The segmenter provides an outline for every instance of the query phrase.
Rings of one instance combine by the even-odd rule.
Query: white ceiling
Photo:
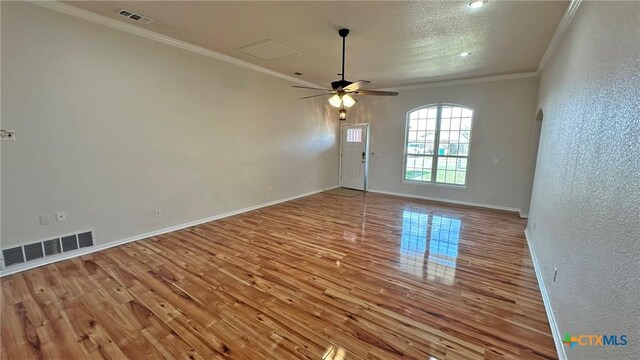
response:
[[[121,7],[154,19],[152,24],[138,26],[288,75],[298,71],[304,74],[301,79],[317,84],[328,85],[340,73],[341,40],[337,33],[338,28],[346,27],[352,30],[347,39],[347,55],[346,76],[348,80],[366,79],[373,81],[367,88],[382,88],[431,82],[535,71],[567,6],[569,1],[504,1],[490,0],[484,7],[477,9],[468,8],[465,1],[415,2],[371,2],[365,1],[343,2],[282,2],[260,1],[256,2],[152,1],[73,1],[68,4],[126,22],[134,23],[117,15]],[[235,49],[268,39],[297,50],[299,54],[280,59],[265,61],[242,53]],[[472,52],[471,56],[462,58],[457,55],[464,51]]]

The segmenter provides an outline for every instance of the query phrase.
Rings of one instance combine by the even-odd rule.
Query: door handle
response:
[[[362,156],[361,154],[362,158],[362,160],[365,160],[366,153],[364,152],[362,152]]]

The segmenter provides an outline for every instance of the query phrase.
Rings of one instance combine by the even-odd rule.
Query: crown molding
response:
[[[419,84],[384,88],[379,90],[392,91],[397,91],[421,89],[438,87],[469,84],[487,82],[511,80],[538,77],[538,72],[526,72],[524,73],[520,73],[501,75],[497,75],[481,77],[453,80],[434,82],[430,82]]]
[[[557,47],[560,41],[568,29],[571,22],[582,0],[571,0],[569,5],[558,25],[546,50],[535,72],[529,72],[503,75],[499,75],[464,79],[446,81],[430,82],[420,84],[392,87],[379,90],[396,91],[421,89],[445,86],[460,85],[484,82],[520,79],[539,76]]]
[[[560,41],[568,29],[571,22],[582,0],[571,0],[569,5],[557,27],[547,48],[538,66],[537,71],[540,74],[544,68],[548,63],[551,56],[557,47]]]
[[[304,86],[319,87],[319,85],[288,75],[277,72],[255,64],[226,55],[180,40],[152,31],[141,28],[115,19],[66,4],[56,0],[52,1],[46,1],[24,0],[30,3],[37,5],[68,15],[73,16],[105,26],[166,44],[215,59],[239,66]]]
[[[102,15],[72,6],[61,2],[57,0],[47,1],[25,0],[25,1],[62,13],[89,21],[121,31],[136,35],[189,51],[265,74],[304,86],[318,87],[322,86],[242,60],[180,40]],[[395,91],[409,90],[486,82],[512,80],[539,76],[566,31],[582,0],[571,0],[571,1],[552,38],[539,64],[536,72],[531,72],[471,78],[434,82],[385,88],[380,90]]]

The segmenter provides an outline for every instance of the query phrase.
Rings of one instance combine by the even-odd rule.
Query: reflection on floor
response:
[[[406,272],[422,278],[424,269],[424,261],[426,249],[426,242],[428,222],[429,217],[428,214],[404,210],[402,216],[402,234],[400,250],[401,260],[401,269]]]
[[[422,279],[424,272],[424,262],[427,249],[427,239],[429,239],[427,273],[428,280],[435,281],[449,285],[453,284],[455,278],[456,262],[461,225],[461,220],[443,215],[434,215],[430,217],[427,213],[403,210],[402,235],[400,251],[401,259],[401,269]]]
[[[555,359],[556,354],[523,233],[524,221],[510,213],[367,193],[350,198],[323,193],[132,243],[2,278],[1,289],[0,354],[1,359],[303,359],[492,359]]]
[[[333,346],[329,346],[329,347],[321,359],[324,360],[341,360],[345,359],[346,354],[345,350],[339,347]]]
[[[458,247],[461,225],[461,220],[444,216],[438,216],[434,215],[432,223],[429,250],[429,254],[427,271],[429,280],[437,281],[451,286],[455,281],[456,261],[458,254]]]

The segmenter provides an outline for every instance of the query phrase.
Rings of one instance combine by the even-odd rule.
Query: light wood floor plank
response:
[[[5,277],[0,282],[1,339],[0,356],[9,359],[356,359],[556,359],[556,353],[523,232],[525,222],[512,213],[375,194],[363,194],[351,198],[319,194],[170,233]]]

